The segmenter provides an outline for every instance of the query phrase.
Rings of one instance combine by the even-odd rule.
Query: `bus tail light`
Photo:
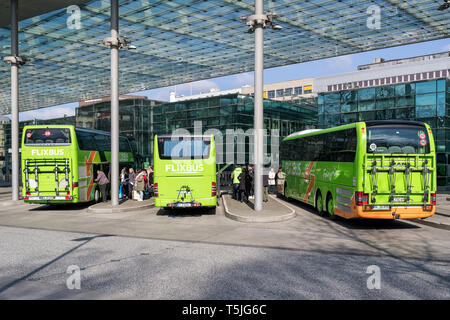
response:
[[[212,182],[212,192],[211,197],[215,197],[217,194],[217,190],[216,183],[214,182]]]
[[[435,206],[436,204],[436,193],[431,193],[430,204]]]
[[[27,195],[25,198],[24,196],[24,200],[29,200],[29,197]]]
[[[156,183],[154,183],[154,197],[158,197],[158,184]]]
[[[368,203],[368,194],[367,194],[363,192],[356,192],[355,195],[356,197],[355,201],[357,206],[361,206],[369,204]]]
[[[78,187],[79,187],[79,186],[78,182],[74,182],[72,185],[72,190]]]

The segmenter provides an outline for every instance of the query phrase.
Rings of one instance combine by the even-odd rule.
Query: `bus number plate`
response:
[[[404,198],[395,198],[394,197],[393,202],[402,203],[406,202],[406,199]]]
[[[178,203],[177,206],[180,207],[189,207],[192,205],[189,203]]]
[[[373,205],[373,210],[390,210],[390,206],[386,205],[375,205],[374,207]]]

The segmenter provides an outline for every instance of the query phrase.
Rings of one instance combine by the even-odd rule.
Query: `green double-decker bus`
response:
[[[104,131],[76,128],[70,125],[34,125],[23,128],[21,162],[23,193],[24,201],[30,203],[72,203],[93,201],[98,202],[101,198],[101,188],[95,180],[99,169],[109,176],[111,153],[110,133]],[[134,166],[134,153],[127,137],[120,136],[119,159],[121,167]]]
[[[284,190],[285,196],[296,199],[314,206],[320,214],[325,213],[333,217],[337,215],[346,218],[403,219],[425,218],[434,214],[436,203],[437,173],[434,141],[430,127],[423,122],[387,120],[388,121],[369,121],[350,124],[328,129],[295,133],[283,139],[280,152],[282,169],[286,174]]]
[[[154,188],[155,206],[166,208],[206,207],[215,208],[217,204],[217,192],[216,161],[214,135],[188,135],[184,136],[166,135],[155,135],[154,140]]]

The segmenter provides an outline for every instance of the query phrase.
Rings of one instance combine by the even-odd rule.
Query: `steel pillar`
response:
[[[11,21],[11,57],[13,58],[10,63],[11,71],[11,139],[12,157],[11,161],[12,165],[12,201],[19,201],[19,76],[18,72],[19,66],[18,57],[19,53],[18,42],[18,0],[10,0],[11,9],[10,7]]]
[[[111,54],[111,161],[110,172],[111,194],[111,202],[112,206],[117,206],[119,203],[118,193],[119,195],[119,118],[119,45],[114,43],[110,46]],[[118,1],[119,0],[111,0],[111,39],[119,39]]]
[[[263,39],[264,25],[261,23],[255,23],[254,27],[255,45],[254,89],[254,161],[254,210],[259,211],[263,210],[263,139],[263,56],[264,44]],[[255,16],[260,16],[264,15],[264,5],[263,0],[255,0]]]

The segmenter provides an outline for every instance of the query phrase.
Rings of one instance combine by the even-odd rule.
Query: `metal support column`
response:
[[[255,34],[255,59],[254,84],[255,88],[254,95],[254,180],[254,191],[255,195],[254,206],[254,211],[261,211],[263,207],[262,203],[263,197],[264,151],[263,106],[263,72],[264,68],[263,64],[264,42],[263,36],[264,28],[270,26],[275,30],[280,30],[282,27],[273,23],[273,19],[279,16],[273,13],[266,15],[264,12],[264,0],[255,0],[255,14],[248,17],[242,18],[249,27],[248,32]]]
[[[111,198],[111,202],[112,206],[116,206],[120,203],[118,198],[119,190],[119,43],[112,43],[111,44],[111,112],[111,164],[110,168]],[[111,39],[115,39],[118,42],[119,36],[118,5],[118,0],[111,0]]]
[[[254,79],[254,144],[254,193],[254,210],[259,211],[263,210],[262,199],[263,201],[263,56],[264,44],[263,40],[264,24],[257,20],[254,26],[255,46],[255,56],[254,60],[255,64]],[[263,0],[255,0],[255,16],[264,15],[264,4]]]
[[[19,61],[18,54],[19,56],[18,41],[18,0],[11,0],[10,4],[11,6],[10,10],[11,18],[11,55],[10,59],[11,73],[11,139],[12,157],[11,161],[12,165],[12,201],[19,201],[19,81],[18,77]]]

